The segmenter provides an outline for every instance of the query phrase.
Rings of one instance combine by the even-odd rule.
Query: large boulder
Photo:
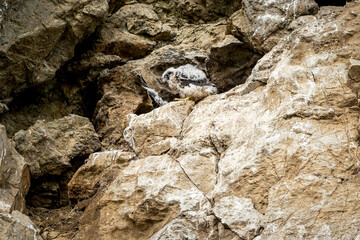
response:
[[[17,151],[24,157],[30,168],[30,173],[33,178],[37,178],[46,174],[59,175],[66,169],[71,167],[71,160],[78,158],[85,158],[100,148],[100,141],[89,119],[75,115],[69,115],[69,116],[50,122],[38,121],[31,127],[27,130],[21,130],[15,134],[14,139]]]
[[[294,0],[276,0],[272,1],[254,0],[242,0],[243,8],[232,15],[229,21],[229,32],[243,41],[259,52],[265,53],[270,51],[281,39],[289,34],[292,29],[288,28],[291,22],[304,15],[315,15],[319,9],[317,3],[313,0],[298,1]]]
[[[69,1],[63,2],[43,1],[41,2],[33,0],[29,1],[14,1],[5,12],[10,11],[6,18],[1,22],[0,33],[1,37],[0,42],[0,65],[2,70],[0,72],[0,99],[4,99],[20,92],[27,88],[35,86],[50,80],[55,76],[55,72],[67,61],[71,59],[74,55],[74,49],[77,44],[93,33],[97,25],[107,16],[108,8],[108,4],[107,0],[85,1]]]
[[[35,240],[40,240],[44,239],[40,236],[39,231],[29,217],[25,215],[20,212],[15,210],[10,214],[4,214],[0,212],[0,233],[1,239],[14,239]]]
[[[160,155],[170,149],[171,145],[176,143],[178,137],[180,137],[183,122],[194,106],[194,102],[190,101],[188,102],[173,102],[154,110],[149,113],[138,116],[134,114],[127,116],[130,118],[128,127],[124,131],[124,135],[125,139],[140,158],[152,155]]]

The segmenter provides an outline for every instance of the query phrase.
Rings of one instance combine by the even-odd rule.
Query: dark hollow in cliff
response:
[[[76,158],[71,161],[72,167],[63,172],[61,175],[45,175],[37,179],[32,179],[30,188],[28,193],[26,197],[26,203],[29,207],[34,208],[38,207],[52,209],[63,207],[69,205],[70,202],[68,196],[68,189],[67,185],[71,179],[78,168],[84,163],[85,159],[83,158]]]

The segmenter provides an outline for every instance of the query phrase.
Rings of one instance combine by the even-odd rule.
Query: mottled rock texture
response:
[[[30,185],[30,178],[28,165],[24,159],[15,149],[15,145],[12,141],[7,138],[6,131],[4,126],[0,125],[0,209],[2,213],[9,213],[14,210],[17,210],[22,212],[26,212],[25,201],[25,197],[29,189]]]
[[[130,118],[128,126],[124,131],[124,135],[125,139],[139,157],[143,157],[153,155],[160,155],[170,149],[173,144],[176,144],[177,140],[181,133],[183,123],[185,119],[191,111],[194,104],[194,102],[191,101],[187,102],[172,102],[163,107],[154,110],[147,114],[138,116],[134,115],[129,115],[128,118]]]
[[[30,186],[30,178],[28,166],[22,156],[15,150],[13,142],[7,138],[5,127],[0,124],[0,239],[43,239],[39,236],[39,232],[31,221],[28,216],[24,215],[26,212],[26,207],[25,198]]]
[[[257,64],[244,85],[236,87],[228,92],[206,98],[195,106],[182,124],[180,136],[165,154],[158,156],[150,156],[131,162],[111,185],[94,199],[84,213],[84,222],[77,237],[83,240],[92,234],[105,239],[124,235],[129,239],[164,239],[169,238],[216,239],[252,238],[261,239],[290,239],[295,238],[352,239],[357,237],[360,226],[357,194],[358,170],[359,109],[358,104],[358,82],[352,76],[357,62],[349,59],[359,59],[359,16],[360,4],[354,3],[343,9],[330,7],[322,8],[315,17],[306,18],[305,25],[279,41]],[[150,124],[156,112],[140,116],[144,124],[131,125],[134,130],[142,130],[143,136],[162,129],[155,124]],[[181,109],[181,104],[165,105],[156,111],[160,112],[172,106]],[[133,141],[134,150],[142,148],[144,141]],[[171,117],[176,115],[172,114],[166,118],[172,123]],[[162,137],[168,136],[164,130]],[[197,206],[196,211],[190,206]]]
[[[229,22],[229,32],[238,37],[243,41],[259,52],[268,52],[284,37],[290,33],[292,29],[288,27],[292,21],[301,16],[306,15],[311,15],[316,14],[318,10],[318,6],[314,0],[306,0],[302,1],[290,0],[274,0],[270,1],[258,0],[242,0],[243,8],[232,15]]]
[[[86,157],[100,148],[100,142],[97,134],[95,133],[94,128],[89,119],[75,115],[69,115],[69,116],[47,123],[44,121],[39,121],[33,126],[26,131],[22,130],[15,134],[14,139],[16,144],[16,148],[25,159],[25,161],[29,164],[31,176],[37,178],[46,174],[59,175],[67,168],[71,167],[71,160],[77,158]]]
[[[135,153],[130,152],[126,152],[119,150],[113,150],[115,151],[99,152],[91,154],[84,164],[80,167],[72,178],[68,185],[69,197],[72,200],[80,201],[83,200],[88,199],[93,196],[97,192],[99,188],[102,189],[106,188],[108,184],[114,180],[121,171],[124,168],[136,157]]]

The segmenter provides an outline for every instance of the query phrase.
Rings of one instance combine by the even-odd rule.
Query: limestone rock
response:
[[[77,157],[86,157],[100,148],[100,142],[97,134],[96,134],[93,126],[87,118],[74,115],[69,115],[69,116],[47,123],[44,121],[37,121],[34,126],[25,131],[23,130],[15,134],[14,139],[16,144],[16,148],[25,159],[30,166],[30,170],[32,178],[37,178],[45,174],[59,175],[67,168],[71,167],[70,161]]]
[[[16,210],[23,212],[27,211],[26,210],[25,201],[25,197],[29,189],[30,185],[30,178],[28,166],[23,158],[15,149],[14,143],[9,140],[6,135],[6,131],[4,126],[0,125],[0,213],[7,214],[11,213],[11,211]]]
[[[148,239],[160,230],[165,226],[168,234],[173,229],[173,234],[187,236],[193,236],[198,239],[212,239],[216,233],[214,230],[214,223],[215,219],[210,212],[211,205],[202,192],[198,190],[186,176],[178,163],[167,156],[162,156],[150,157],[132,162],[98,197],[97,201],[93,201],[87,208],[84,213],[82,222],[78,233],[76,239],[98,238],[103,239],[112,239],[116,238],[133,239]],[[165,234],[159,233],[152,239],[164,239]],[[179,231],[175,230],[177,225],[187,227]]]
[[[259,234],[261,223],[262,215],[254,209],[252,203],[251,199],[240,198],[233,196],[221,198],[219,203],[215,204],[214,208],[214,212],[216,216],[220,219],[223,224],[229,227],[233,231],[242,239],[252,239]]]
[[[124,135],[125,139],[135,151],[138,156],[141,157],[152,155],[159,155],[169,150],[172,144],[177,141],[177,137],[179,137],[181,132],[183,122],[192,109],[194,102],[190,101],[186,102],[173,102],[152,111],[146,114],[138,116],[130,115],[129,125],[124,131]]]
[[[294,32],[260,60],[248,80],[250,82],[254,80],[258,69],[268,73],[262,78],[267,85],[259,86],[251,92],[244,92],[245,86],[240,86],[224,94],[207,98],[195,107],[183,125],[183,138],[179,145],[186,141],[200,152],[209,148],[204,139],[212,140],[213,148],[207,151],[220,158],[213,165],[209,165],[204,172],[214,171],[216,180],[214,190],[206,195],[214,197],[216,206],[224,197],[231,196],[251,198],[257,211],[265,215],[263,224],[264,232],[258,237],[282,239],[295,237],[339,239],[337,238],[355,238],[359,229],[358,221],[348,222],[357,218],[357,203],[351,191],[346,193],[357,180],[358,126],[358,88],[348,77],[348,58],[355,57],[358,50],[358,17],[350,13],[359,11],[360,4],[354,4],[339,15],[334,14],[332,20],[322,19]],[[194,169],[198,168],[195,162],[188,161],[188,165],[183,165],[183,169],[195,184],[204,185],[199,173],[194,175]],[[179,159],[188,152],[184,151],[175,156]],[[340,23],[349,18],[349,23],[346,27]],[[340,220],[345,215],[346,221]]]
[[[250,74],[253,67],[262,56],[246,48],[246,46],[232,35],[227,35],[223,41],[216,44],[212,46],[210,51],[209,58],[206,64],[207,69],[212,82],[216,85],[221,92],[226,91],[236,86],[244,83]]]
[[[130,161],[134,159],[135,154],[130,152],[125,152],[118,150],[113,150],[115,151],[99,152],[91,154],[84,164],[80,167],[72,178],[68,185],[69,199],[83,200],[91,197],[97,192],[98,188],[103,188],[107,186],[107,183],[109,183],[116,178],[120,171],[128,165]]]
[[[15,210],[10,214],[6,214],[0,213],[0,233],[1,239],[13,239],[36,240],[41,240],[43,239],[40,235],[38,230],[37,230],[35,226],[28,216],[25,215],[20,212]]]
[[[85,1],[70,1],[59,3],[48,1],[41,2],[33,1],[25,1],[20,4],[9,5],[17,10],[7,9],[12,12],[1,23],[0,34],[2,37],[0,41],[0,53],[1,51],[0,64],[1,68],[0,75],[0,81],[1,85],[0,100],[20,92],[27,88],[32,87],[44,82],[47,82],[55,76],[55,72],[67,61],[73,57],[76,44],[90,35],[95,29],[98,24],[107,16],[108,6],[107,0]]]
[[[257,51],[265,53],[270,51],[282,38],[289,34],[289,30],[286,27],[295,19],[303,15],[316,14],[318,10],[318,6],[314,0],[299,1],[291,0],[280,1],[278,0],[273,1],[251,0],[242,0],[243,8],[232,15],[229,24],[229,32],[230,32],[244,42],[249,44]]]

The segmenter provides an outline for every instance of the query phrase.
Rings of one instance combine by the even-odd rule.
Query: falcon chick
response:
[[[137,76],[138,80],[139,78],[139,82],[135,81],[137,82],[134,83],[144,88],[148,93],[152,101],[152,103],[155,108],[161,106],[162,106],[168,103],[168,102],[162,99],[159,95],[154,89],[150,88],[143,78],[142,76],[138,75]]]
[[[207,78],[205,73],[201,70],[190,64],[186,64],[177,68],[172,67],[168,69],[163,73],[162,78],[162,83],[167,83],[170,89],[178,93],[180,97],[186,99],[175,99],[178,100],[186,100],[190,99],[196,102],[200,100],[209,95],[216,94],[218,93],[217,87]]]

